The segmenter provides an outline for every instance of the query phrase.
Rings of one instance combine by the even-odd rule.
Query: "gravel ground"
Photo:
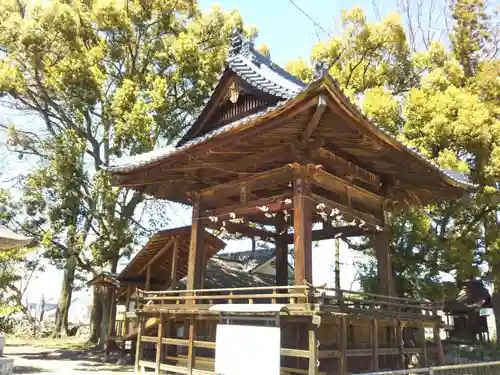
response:
[[[64,374],[87,375],[93,374],[106,375],[121,375],[134,373],[131,366],[119,366],[104,362],[102,359],[102,354],[94,351],[79,351],[43,348],[25,345],[17,346],[5,346],[4,355],[14,358],[14,374],[26,375],[31,374],[41,374],[45,375],[58,374]]]

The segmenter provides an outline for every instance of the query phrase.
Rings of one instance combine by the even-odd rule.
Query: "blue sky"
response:
[[[338,34],[338,27],[342,9],[350,9],[356,6],[363,8],[368,19],[373,21],[377,19],[377,14],[374,10],[374,1],[378,10],[378,14],[382,17],[392,11],[396,11],[396,0],[366,0],[350,1],[328,0],[199,0],[200,7],[204,10],[214,5],[220,5],[224,10],[228,11],[234,8],[239,10],[246,25],[255,25],[260,32],[256,44],[267,44],[270,49],[271,57],[276,64],[283,65],[288,61],[301,56],[305,59],[309,59],[312,46],[317,43],[319,39],[325,40],[329,37],[322,31],[306,16],[291,3],[294,2],[326,30],[334,35]]]

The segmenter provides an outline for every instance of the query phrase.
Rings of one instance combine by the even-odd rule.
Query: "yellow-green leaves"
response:
[[[400,103],[396,99],[388,90],[382,87],[376,87],[378,88],[369,89],[365,91],[362,103],[362,108],[366,115],[376,124],[380,127],[383,128],[396,136],[400,132],[402,123]]]
[[[312,69],[308,64],[303,58],[299,57],[298,59],[288,62],[285,68],[288,72],[305,82],[310,82],[313,78],[313,73]]]

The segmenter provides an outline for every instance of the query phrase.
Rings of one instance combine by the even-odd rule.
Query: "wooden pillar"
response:
[[[304,285],[305,281],[312,283],[312,209],[313,203],[311,199],[311,183],[307,166],[300,166],[295,179],[293,196],[294,218],[294,285]]]
[[[192,375],[195,367],[195,363],[196,351],[194,347],[195,334],[196,330],[196,324],[195,317],[191,316],[189,323],[188,350],[188,358],[187,375]]]
[[[379,287],[379,293],[383,295],[389,296],[393,295],[392,284],[392,265],[389,248],[390,244],[390,233],[387,228],[383,228],[385,230],[374,236],[374,247],[377,260],[378,275]]]
[[[340,316],[339,332],[339,341],[338,339],[340,351],[339,362],[339,366],[338,371],[339,375],[347,375],[347,329],[346,320],[344,316]]]
[[[276,248],[276,286],[288,286],[288,255],[287,232],[288,226],[285,220],[283,212],[278,212],[276,216],[276,221],[275,228],[278,235],[275,242]]]
[[[309,345],[309,366],[308,375],[318,375],[318,349],[316,335],[316,327],[312,323],[309,327],[309,333],[308,337]]]
[[[169,289],[173,290],[174,289],[176,288],[177,280],[177,275],[178,257],[180,242],[179,237],[174,238],[174,247],[172,256],[171,269],[170,281],[170,285]]]
[[[433,331],[435,344],[437,348],[437,356],[436,360],[438,366],[444,364],[444,355],[443,348],[440,335],[440,323],[435,323],[433,327]]]
[[[161,367],[163,355],[163,347],[162,340],[164,336],[165,332],[164,333],[165,328],[164,321],[165,320],[164,315],[160,313],[159,321],[158,326],[158,332],[157,343],[156,354],[155,373],[156,375],[160,375],[161,373]]]
[[[374,317],[371,322],[371,330],[372,352],[372,362],[371,371],[375,372],[379,370],[379,355],[378,334],[378,321]]]
[[[108,326],[108,330],[107,334],[108,338],[108,347],[109,345],[109,337],[113,335],[114,330],[116,321],[116,289],[112,287],[111,292],[111,296],[109,309]]]
[[[422,350],[421,355],[420,367],[424,367],[424,368],[428,366],[427,349],[426,345],[425,332],[425,327],[423,323],[423,322],[420,323],[419,332],[419,336],[420,346]]]
[[[130,310],[130,306],[132,291],[132,285],[128,285],[130,286],[127,286],[126,294],[126,298],[125,305],[126,303],[125,310],[127,312],[131,311]]]
[[[187,290],[200,289],[202,285],[203,275],[204,238],[205,230],[203,221],[199,218],[202,211],[200,201],[196,199],[193,203],[192,218],[191,234],[188,263]]]
[[[395,337],[398,350],[398,369],[404,369],[405,367],[404,343],[403,338],[403,333],[402,331],[403,329],[400,318],[397,318],[395,323],[396,333]]]
[[[140,370],[140,362],[142,359],[143,349],[142,336],[144,328],[144,319],[143,315],[138,317],[139,321],[139,324],[137,332],[136,354],[135,357],[135,373],[138,374]]]
[[[147,268],[146,275],[145,290],[150,290],[151,276],[151,266],[150,264]]]

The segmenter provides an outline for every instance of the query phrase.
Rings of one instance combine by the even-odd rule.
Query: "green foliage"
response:
[[[313,47],[311,61],[327,64],[330,73],[376,125],[390,132],[409,145],[415,147],[442,167],[470,173],[472,179],[479,187],[477,193],[468,195],[461,199],[407,212],[393,212],[391,216],[391,250],[397,294],[413,297],[443,298],[445,287],[438,285],[442,272],[449,273],[460,280],[481,276],[489,278],[500,288],[500,224],[497,213],[499,208],[498,178],[500,174],[500,140],[499,133],[500,93],[498,45],[495,25],[498,21],[498,15],[487,11],[483,0],[454,0],[450,5],[451,14],[449,44],[430,41],[422,51],[410,51],[401,20],[405,15],[390,14],[380,22],[368,23],[362,9],[358,8],[342,12],[342,30],[338,35]],[[364,289],[373,291],[377,290],[376,263],[371,261],[361,266],[361,284]],[[310,80],[313,69],[301,59],[288,63],[287,69],[298,76]],[[373,257],[371,239],[350,244]]]
[[[32,127],[19,124],[3,124],[9,135],[9,148],[38,162],[24,181],[20,211],[10,213],[11,218],[27,233],[37,238],[45,250],[45,255],[65,270],[65,284],[70,293],[81,272],[96,272],[104,266],[115,272],[120,256],[129,255],[137,238],[158,228],[145,228],[135,219],[150,208],[150,204],[141,193],[112,187],[110,177],[102,170],[112,158],[146,152],[173,141],[197,112],[217,78],[226,56],[231,32],[235,27],[243,29],[241,16],[235,11],[226,13],[217,7],[202,13],[194,0],[116,1],[74,1],[52,0],[28,2],[3,1],[0,6],[0,95],[14,112],[36,114],[35,132]],[[255,29],[248,29],[247,34],[255,36]]]

